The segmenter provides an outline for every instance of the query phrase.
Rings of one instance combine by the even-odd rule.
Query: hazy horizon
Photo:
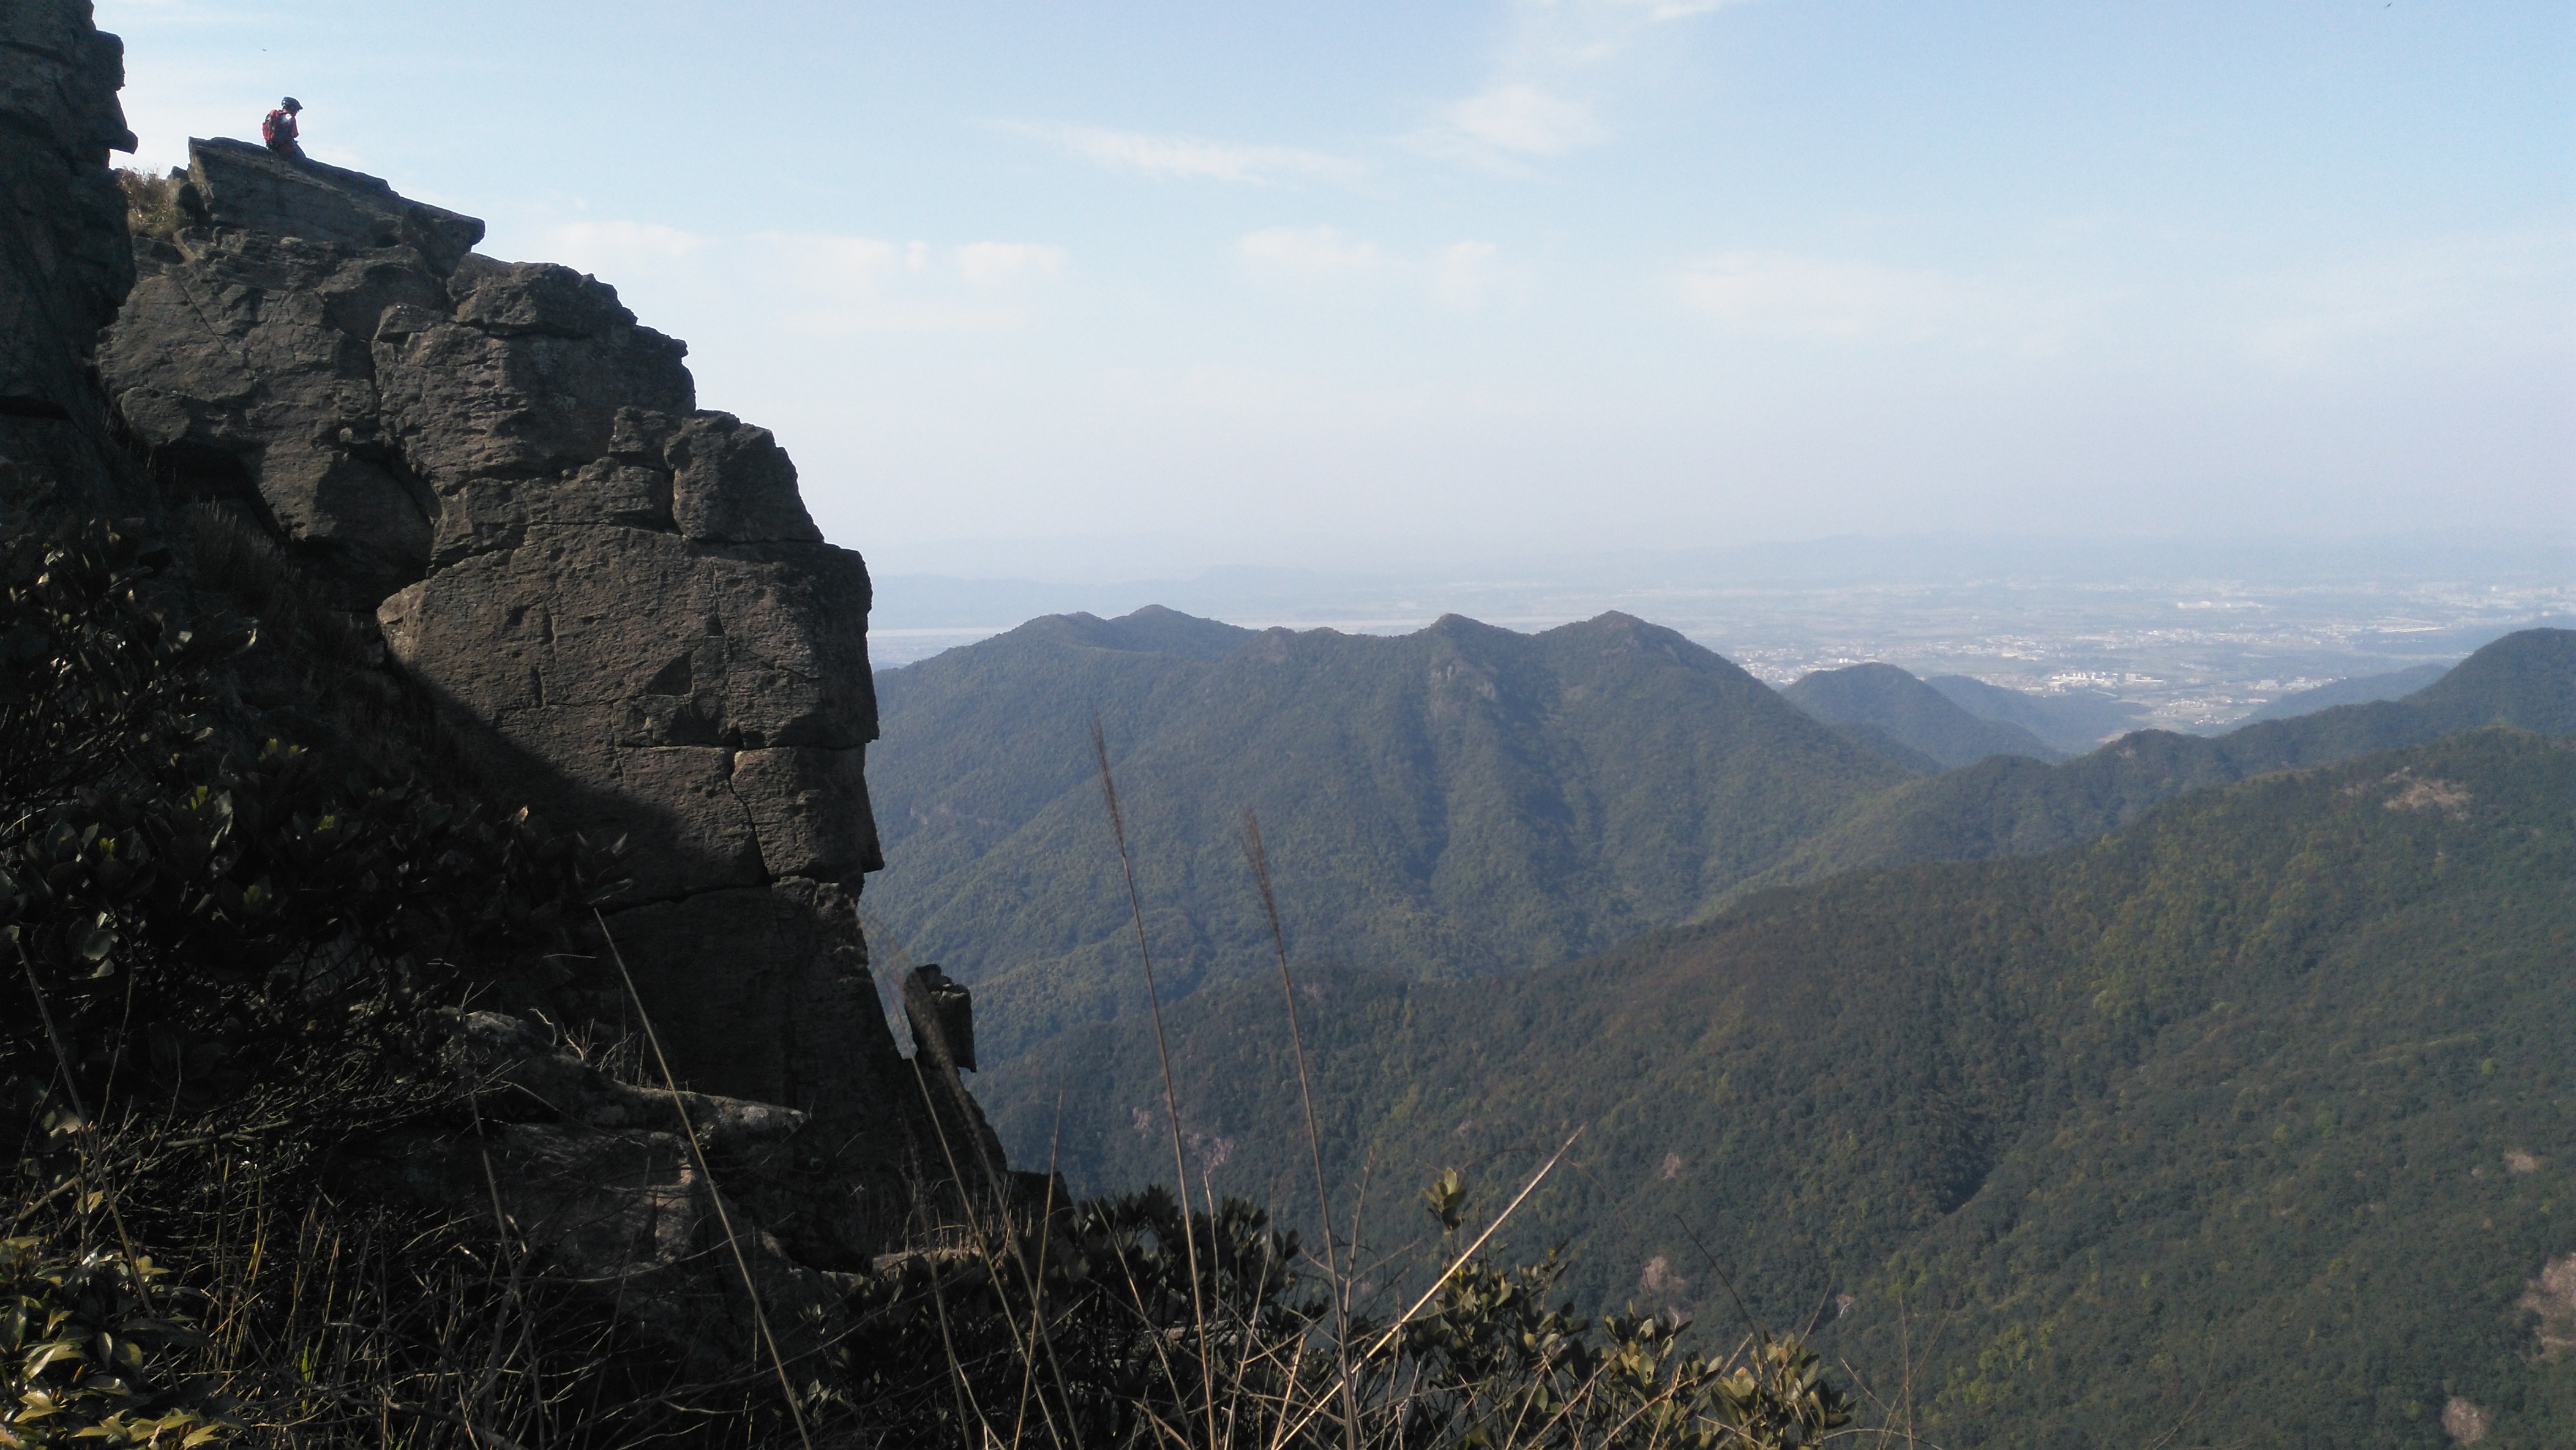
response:
[[[1715,561],[1807,576],[1841,573],[1857,582],[1897,571],[1949,574],[2078,567],[2063,562],[2075,548],[2130,568],[2259,570],[2282,578],[2449,575],[2506,578],[2546,575],[2576,584],[2576,530],[2509,530],[2471,528],[2219,535],[2192,533],[2101,533],[1949,530],[1908,532],[1849,530],[1592,545],[1493,547],[1456,539],[1311,535],[1232,537],[1143,532],[929,538],[887,551],[865,551],[877,576],[1098,585],[1179,581],[1222,572],[1402,576],[1431,581],[1481,573],[1582,570],[1630,560],[1682,571]]]
[[[2139,705],[2142,723],[2198,731],[2225,728],[2284,695],[2336,681],[2453,662],[2500,635],[2537,625],[2576,627],[2576,570],[2558,540],[2476,536],[2223,542],[1955,536],[1822,539],[1593,554],[1574,552],[1438,567],[1312,569],[1243,565],[1120,577],[1117,569],[1027,577],[877,573],[869,646],[877,668],[901,668],[1055,613],[1115,617],[1152,604],[1249,628],[1328,628],[1355,634],[1409,634],[1450,613],[1525,633],[1619,611],[1674,629],[1779,687],[1810,671],[1876,661],[2041,693],[2078,689]]]

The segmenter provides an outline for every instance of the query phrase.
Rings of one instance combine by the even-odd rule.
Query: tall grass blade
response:
[[[1264,906],[1273,941],[1288,1020],[1312,1168],[1327,1270],[1331,1277],[1336,1325],[1334,1344],[1343,1409],[1346,1450],[1358,1450],[1358,1416],[1355,1387],[1349,1372],[1349,1317],[1348,1284],[1341,1271],[1334,1241],[1328,1188],[1320,1151],[1320,1134],[1312,1098],[1310,1076],[1281,920],[1257,815],[1248,804],[1243,809],[1242,845]]]
[[[1170,1055],[1131,856],[1123,824],[1123,815],[1108,758],[1102,726],[1095,710],[1091,723],[1091,741],[1123,876],[1148,994],[1151,1020],[1160,1063],[1175,1170],[1174,1185],[1182,1203],[1181,1221],[1188,1264],[1210,1450],[1217,1447],[1214,1381],[1207,1345],[1209,1328],[1201,1285],[1195,1232],[1187,1198],[1188,1174]]]
[[[714,1177],[688,1117],[686,1105],[647,1011],[620,951],[601,914],[594,907],[594,916],[635,1009],[683,1130],[682,1135],[708,1188],[709,1198],[743,1282],[755,1325],[771,1356],[785,1401],[804,1450],[814,1450],[803,1411],[777,1342],[759,1298],[757,1286]]]

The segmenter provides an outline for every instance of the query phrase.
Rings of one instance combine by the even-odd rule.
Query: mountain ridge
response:
[[[1869,867],[2043,852],[2113,830],[2156,803],[2191,790],[2228,784],[2270,771],[2311,767],[2500,722],[2556,736],[2576,733],[2576,630],[2536,629],[2512,633],[2482,648],[2430,685],[2401,700],[2341,706],[2287,720],[2261,722],[2212,738],[2155,730],[2132,732],[2081,757],[2054,765],[2004,756],[1907,784],[1854,806],[1846,816],[1713,902],[1713,909],[1755,891]]]
[[[2006,756],[1928,775],[1926,758],[1865,723],[1835,729],[1678,633],[1618,613],[1528,636],[1453,615],[1407,637],[1243,629],[1159,609],[1113,619],[1057,615],[876,678],[884,734],[869,778],[890,868],[872,881],[868,907],[885,941],[911,960],[937,960],[978,991],[995,1061],[1074,1025],[1137,1009],[1143,997],[1121,981],[1133,940],[1089,735],[1095,719],[1128,809],[1129,838],[1158,964],[1176,992],[1249,971],[1269,948],[1237,841],[1244,805],[1258,810],[1285,894],[1305,893],[1295,954],[1436,977],[1509,971],[1595,952],[1638,932],[1706,916],[1757,891],[1865,867],[2039,852],[2111,831],[2171,795],[2503,720],[2561,733],[2576,726],[2561,697],[2576,694],[2576,634],[2530,630],[2494,643],[2413,700],[2352,707],[2206,738],[2143,730],[2070,762]],[[1889,669],[1921,701],[1941,696]]]
[[[1670,630],[1615,613],[1529,636],[1452,615],[1406,637],[1263,630],[1217,661],[1065,643],[1065,625],[1034,626],[888,674],[879,692],[884,734],[870,761],[891,866],[870,885],[870,907],[914,960],[937,959],[977,990],[1000,1054],[1066,1024],[1134,1007],[1133,989],[1099,990],[1122,976],[1133,942],[1088,736],[1095,711],[1115,770],[1159,962],[1182,991],[1266,953],[1267,931],[1236,843],[1245,805],[1257,809],[1276,871],[1334,953],[1433,975],[1471,975],[1579,955],[1649,926],[1684,919],[1710,894],[1760,867],[1846,804],[1912,773],[1811,720],[1750,675]]]
[[[1925,683],[1976,717],[2023,728],[2052,748],[2070,756],[2085,754],[2121,733],[2137,728],[2137,722],[2146,714],[2145,708],[2090,691],[2044,694],[2005,688],[1965,675],[1928,676]]]

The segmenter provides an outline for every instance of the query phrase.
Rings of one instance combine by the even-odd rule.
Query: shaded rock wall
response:
[[[230,141],[193,141],[179,236],[137,246],[138,279],[100,354],[100,371],[125,425],[180,493],[222,500],[262,521],[337,606],[379,627],[387,655],[464,727],[489,793],[586,833],[629,838],[632,893],[608,922],[679,1071],[705,1090],[809,1111],[816,1168],[843,1182],[823,1238],[851,1255],[884,1240],[912,1172],[945,1177],[921,1086],[886,1030],[855,915],[862,874],[881,864],[862,768],[877,722],[864,636],[871,586],[859,555],[824,543],[801,502],[794,465],[768,432],[696,406],[683,344],[639,324],[610,287],[558,265],[501,263],[470,252],[481,222],[406,201],[377,179]],[[952,1073],[936,1094],[968,1165],[999,1154]]]
[[[479,1085],[481,1126],[472,1134],[409,1131],[378,1142],[364,1171],[374,1187],[462,1215],[488,1212],[496,1197],[520,1241],[532,1245],[555,1273],[607,1301],[644,1337],[680,1354],[690,1377],[707,1382],[762,1372],[759,1333],[743,1276],[750,1276],[780,1346],[800,1380],[829,1375],[816,1351],[840,1326],[837,1292],[826,1276],[798,1260],[764,1224],[781,1222],[781,1183],[798,1177],[793,1162],[804,1115],[763,1104],[697,1094],[638,1089],[601,1074],[517,1018],[482,1011],[457,1022],[455,1066],[462,1080]]]
[[[108,413],[92,372],[93,339],[113,317],[133,277],[123,197],[109,171],[110,151],[134,149],[116,96],[123,81],[122,42],[95,30],[87,0],[12,0],[0,5],[0,524],[9,524],[48,504],[121,513],[135,508],[138,480],[111,441]]]
[[[424,250],[397,224],[359,226],[372,178],[319,166],[298,167],[242,143],[201,144],[182,203],[201,223],[211,215],[247,219],[281,230],[255,231],[231,219],[189,230],[186,249],[155,241],[139,248],[138,282],[102,353],[102,370],[124,421],[186,491],[245,503],[322,573],[342,607],[362,609],[421,573],[430,546],[435,500],[406,468],[386,435],[369,340],[382,314],[397,306],[445,310],[444,272],[481,228],[469,218],[452,218],[446,246]],[[300,200],[318,213],[308,226],[285,211]],[[238,207],[228,201],[237,190],[251,199]]]

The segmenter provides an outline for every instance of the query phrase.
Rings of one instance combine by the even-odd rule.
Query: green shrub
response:
[[[1523,1264],[1458,1240],[1466,1184],[1453,1170],[1428,1195],[1443,1231],[1432,1290],[1390,1321],[1333,1312],[1354,1290],[1351,1264],[1324,1264],[1253,1205],[1229,1198],[1187,1216],[1166,1188],[1081,1203],[1055,1216],[1052,1228],[988,1226],[943,1249],[905,1255],[859,1285],[849,1304],[857,1329],[842,1347],[853,1381],[830,1423],[868,1444],[997,1444],[1047,1446],[1443,1446],[1777,1450],[1810,1445],[1850,1422],[1852,1407],[1796,1338],[1751,1333],[1727,1355],[1687,1353],[1687,1319],[1630,1312],[1588,1321],[1555,1297],[1565,1264],[1553,1253]]]
[[[41,1449],[76,1446],[200,1446],[241,1428],[228,1417],[232,1407],[207,1378],[185,1373],[186,1352],[206,1343],[178,1304],[190,1296],[170,1285],[150,1286],[164,1271],[146,1259],[98,1249],[70,1250],[35,1237],[0,1239],[0,1446]]]
[[[465,1093],[439,1061],[444,1017],[476,983],[548,970],[589,905],[612,891],[613,858],[534,820],[359,767],[328,739],[313,748],[248,733],[226,683],[250,631],[189,597],[157,542],[102,522],[0,544],[0,1001],[0,1130],[14,1147],[3,1180],[16,1201],[7,1233],[36,1235],[11,1251],[29,1352],[13,1362],[48,1397],[80,1390],[104,1436],[179,1428],[134,1375],[173,1358],[237,1392],[274,1443],[339,1443],[336,1431],[394,1414],[445,1416],[463,1384],[486,1406],[513,1396],[559,1418],[566,1384],[599,1369],[617,1330],[524,1279],[534,1266],[481,1229],[398,1207],[334,1178],[332,1156],[405,1124],[468,1121]],[[171,1263],[221,1330],[200,1341],[100,1296],[130,1279],[140,1299],[152,1274],[138,1244]],[[72,1360],[44,1347],[74,1334],[160,1358]],[[533,1368],[503,1351],[536,1335],[542,1324],[551,1358]],[[77,1312],[46,1306],[45,1293],[74,1294]],[[119,1383],[145,1398],[111,1406]],[[29,1424],[71,1425],[64,1408]],[[649,1373],[652,1357],[616,1350]]]
[[[68,1094],[106,1112],[117,1083],[161,1110],[348,1119],[345,1061],[387,1080],[426,1060],[436,1029],[424,1006],[450,1004],[467,962],[499,963],[559,945],[563,928],[608,890],[608,859],[533,819],[445,798],[415,782],[372,780],[334,768],[329,755],[271,738],[236,756],[217,727],[211,669],[248,643],[244,630],[192,621],[160,577],[167,553],[110,527],[93,525],[41,543],[21,543],[0,560],[0,832],[0,937],[34,1009],[0,1016],[0,1079],[47,1079],[59,1066]],[[329,1084],[331,1097],[289,1109],[287,1100]]]
[[[120,168],[114,174],[127,199],[129,229],[134,235],[154,237],[166,240],[175,238],[183,222],[178,203],[178,190],[185,180],[185,173],[178,170],[164,177],[137,170]]]

